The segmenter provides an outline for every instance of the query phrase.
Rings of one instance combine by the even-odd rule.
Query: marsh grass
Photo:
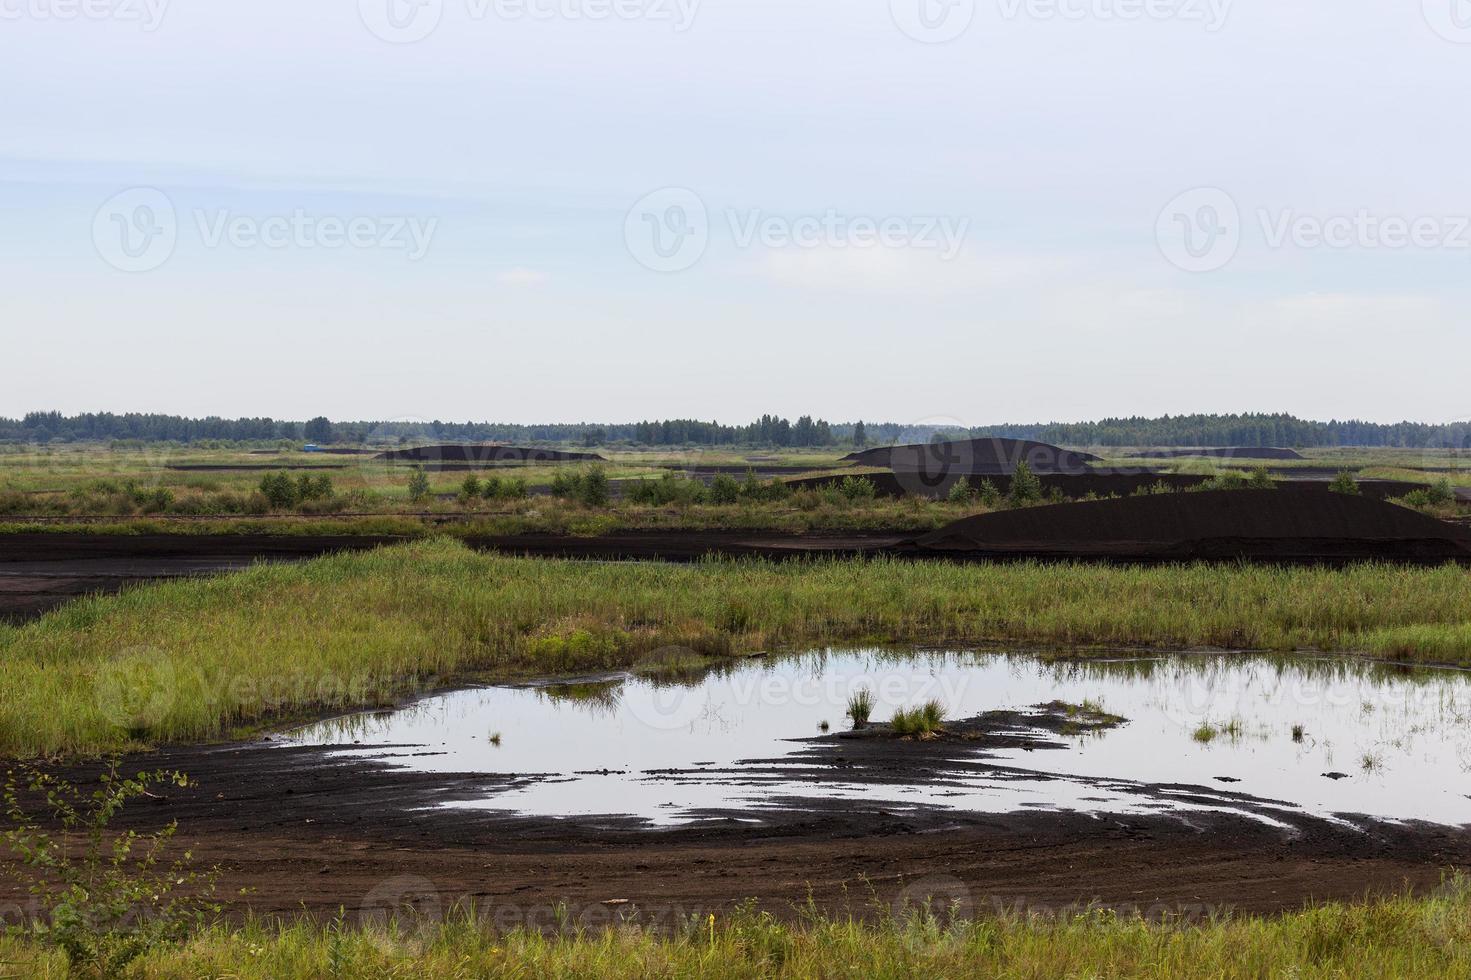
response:
[[[868,688],[860,688],[849,696],[847,707],[847,715],[852,721],[855,728],[861,728],[868,723],[875,705],[875,699],[873,691]]]
[[[674,920],[659,932],[631,925],[569,926],[552,931],[499,931],[488,926],[482,910],[455,908],[441,922],[397,916],[376,927],[358,929],[301,920],[278,924],[264,920],[207,929],[182,949],[157,951],[137,963],[132,976],[149,980],[219,977],[259,980],[304,977],[458,977],[737,978],[1127,977],[1154,980],[1195,977],[1229,980],[1266,977],[1327,978],[1359,977],[1432,978],[1471,976],[1471,902],[1464,879],[1456,878],[1430,897],[1393,896],[1351,904],[1327,904],[1266,919],[1217,913],[1193,924],[1175,919],[1153,922],[1109,909],[1066,913],[950,915],[949,910],[909,907],[868,918],[830,918],[799,909],[795,921],[783,921],[748,907]],[[0,957],[18,976],[64,977],[61,956],[20,941],[0,938]]]
[[[895,712],[890,724],[893,731],[897,734],[907,736],[914,735],[923,736],[932,734],[940,730],[943,723],[944,708],[940,702],[932,700],[911,709],[902,709]]]
[[[675,646],[701,658],[836,643],[975,645],[993,641],[1069,648],[1172,647],[1350,650],[1407,660],[1471,663],[1471,592],[1467,572],[1454,566],[1430,569],[1367,565],[1340,570],[1208,565],[1138,568],[1059,564],[968,564],[836,560],[783,562],[712,560],[692,565],[528,560],[476,553],[454,540],[434,539],[292,565],[262,565],[228,576],[149,585],[109,597],[80,600],[24,627],[0,627],[0,755],[98,753],[162,742],[211,739],[263,724],[354,708],[389,707],[411,693],[443,687],[471,674],[503,677],[626,669]]]

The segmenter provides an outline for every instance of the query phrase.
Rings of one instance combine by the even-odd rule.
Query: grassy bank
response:
[[[250,725],[314,710],[386,704],[412,690],[443,684],[470,671],[551,673],[624,667],[665,646],[719,654],[833,642],[962,643],[999,640],[1042,645],[1212,646],[1360,651],[1405,659],[1471,664],[1471,582],[1465,570],[1364,566],[1342,571],[1224,566],[1113,568],[1078,565],[972,565],[886,561],[761,562],[713,561],[693,566],[575,563],[476,554],[453,540],[437,539],[288,566],[261,566],[228,577],[161,583],[111,597],[79,601],[26,626],[0,629],[0,756],[103,752],[161,741],[210,739]]]
[[[812,918],[800,925],[785,925],[754,913],[691,919],[683,930],[662,937],[634,928],[597,928],[545,937],[539,933],[496,934],[463,917],[412,933],[390,926],[364,930],[258,925],[207,932],[180,950],[154,952],[134,965],[129,975],[142,978],[442,977],[447,978],[560,976],[598,978],[687,977],[1123,977],[1150,978],[1365,977],[1434,978],[1471,976],[1471,901],[1461,883],[1430,899],[1393,898],[1353,905],[1327,905],[1272,919],[1228,918],[1196,926],[1155,924],[1106,912],[1046,919],[1006,916],[941,922],[926,914],[901,914],[874,925]],[[65,977],[61,958],[0,939],[0,963],[9,963],[13,976]]]

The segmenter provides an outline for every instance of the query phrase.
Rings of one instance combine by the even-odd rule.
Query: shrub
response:
[[[33,940],[64,953],[71,968],[83,976],[120,977],[131,962],[155,949],[179,943],[208,924],[221,908],[212,901],[219,872],[198,873],[190,869],[191,853],[165,866],[162,858],[177,830],[176,822],[152,835],[109,831],[110,820],[132,799],[153,795],[149,788],[161,785],[190,786],[182,773],[159,771],[121,780],[114,761],[100,779],[100,787],[92,792],[29,766],[8,772],[3,793],[6,812],[12,827],[3,837],[16,858],[20,877],[45,914],[28,927]],[[63,837],[80,837],[83,842],[79,852],[72,852],[63,838],[52,836],[24,806],[22,795],[43,797],[50,823],[59,824]]]
[[[503,490],[501,480],[495,476],[488,476],[480,483],[480,493],[484,500],[492,500],[499,499],[502,495]]]
[[[856,502],[873,500],[876,495],[876,487],[872,480],[861,476],[847,476],[840,485],[842,495],[849,501]]]
[[[581,503],[590,507],[598,507],[605,506],[609,500],[609,483],[605,470],[600,466],[594,466],[583,475],[576,498]]]
[[[1013,474],[1009,497],[1012,506],[1021,507],[1037,503],[1042,499],[1043,491],[1041,482],[1024,460],[1018,462]]]
[[[332,498],[335,492],[330,477],[325,474],[315,476],[304,474],[298,479],[297,490],[298,501],[305,501],[327,500]]]
[[[1360,495],[1360,490],[1352,472],[1347,470],[1340,470],[1333,480],[1329,484],[1329,491],[1348,495]]]
[[[410,501],[417,503],[425,501],[431,496],[430,481],[422,466],[415,466],[409,477],[408,486],[408,494]]]
[[[480,480],[473,474],[469,474],[463,479],[458,497],[461,503],[467,505],[482,496],[483,490]]]
[[[707,496],[707,488],[700,481],[684,477],[672,472],[667,472],[657,480],[642,480],[634,483],[628,492],[628,498],[635,503],[660,506],[697,504],[705,500]]]
[[[266,498],[271,508],[284,510],[294,508],[299,500],[299,487],[287,473],[275,473],[264,476],[259,486],[260,491]]]
[[[791,499],[796,489],[776,476],[764,482],[759,480],[753,471],[749,471],[741,485],[741,496],[745,499],[758,502],[779,502]]]
[[[573,499],[579,496],[581,492],[582,479],[580,475],[565,469],[559,469],[554,475],[550,487],[550,491],[553,496],[564,499]]]
[[[1209,479],[1190,489],[1194,491],[1235,490],[1248,489],[1248,479],[1239,472],[1224,471],[1214,475]]]
[[[956,481],[947,494],[947,501],[953,504],[970,504],[976,499],[977,493],[966,478],[962,477]]]
[[[981,482],[977,492],[981,505],[992,510],[999,508],[1003,500],[1003,496],[997,485],[990,478]]]
[[[708,495],[711,502],[720,505],[736,504],[739,500],[741,495],[741,486],[734,478],[727,474],[719,474],[714,479],[708,489]]]
[[[1457,498],[1454,487],[1448,478],[1443,477],[1431,485],[1427,492],[1429,502],[1435,506],[1447,506],[1455,503]]]
[[[500,490],[501,499],[516,500],[525,499],[529,493],[526,481],[521,478],[506,479],[502,484]]]
[[[1251,471],[1245,482],[1245,488],[1255,490],[1272,490],[1277,488],[1275,483],[1265,466],[1258,466]]]

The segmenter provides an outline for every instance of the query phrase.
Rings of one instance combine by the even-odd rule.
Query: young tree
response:
[[[1341,470],[1329,484],[1330,491],[1347,495],[1360,495],[1360,490],[1352,472],[1347,470]]]
[[[408,493],[410,501],[420,503],[428,499],[431,493],[430,482],[422,466],[415,466],[408,481]]]
[[[587,471],[580,482],[580,490],[577,496],[581,503],[590,507],[598,507],[606,505],[609,499],[609,483],[605,470],[600,466],[594,466]]]
[[[1013,474],[1009,497],[1010,503],[1017,507],[1027,506],[1041,500],[1043,496],[1043,488],[1040,480],[1033,472],[1026,462],[1023,460],[1018,462]]]

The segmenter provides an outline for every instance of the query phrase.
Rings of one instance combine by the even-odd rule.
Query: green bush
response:
[[[789,500],[795,492],[793,487],[777,477],[764,481],[760,480],[753,471],[748,470],[745,480],[741,483],[741,497],[754,502],[778,502]]]
[[[463,479],[459,493],[459,499],[462,504],[467,504],[482,497],[483,489],[480,479],[473,474],[469,474]]]
[[[275,473],[264,476],[259,485],[260,491],[266,498],[271,508],[282,510],[295,508],[299,500],[299,486],[287,473]]]
[[[1038,503],[1043,498],[1043,488],[1040,480],[1024,460],[1018,462],[1013,474],[1011,486],[1008,497],[1012,506],[1022,507]]]
[[[141,773],[130,779],[119,778],[115,761],[100,778],[100,786],[92,792],[29,766],[7,772],[3,800],[11,828],[3,837],[15,857],[20,877],[44,913],[26,927],[31,940],[64,953],[71,969],[81,976],[120,977],[133,961],[154,950],[179,944],[209,924],[221,909],[212,900],[219,872],[200,873],[190,869],[191,853],[165,866],[162,859],[178,828],[174,822],[152,835],[111,831],[109,824],[131,799],[154,796],[150,787],[161,785],[189,788],[189,779],[179,772]],[[43,798],[47,825],[63,831],[57,836],[26,809],[27,800]],[[73,852],[65,838],[80,838],[81,847]]]
[[[1265,466],[1258,466],[1251,471],[1245,482],[1246,488],[1254,490],[1271,490],[1276,489],[1276,484]]]
[[[698,504],[706,500],[708,495],[707,488],[700,481],[684,477],[672,472],[667,472],[657,480],[642,480],[633,484],[627,494],[629,500],[639,504],[659,506]]]
[[[977,498],[978,494],[965,477],[961,477],[952,486],[947,494],[946,500],[953,504],[971,504]]]
[[[742,489],[740,483],[728,474],[718,474],[708,488],[708,497],[712,503],[722,505],[735,504],[740,500]]]
[[[610,494],[608,478],[604,469],[600,466],[594,466],[583,475],[576,498],[581,503],[590,507],[599,507],[604,506],[608,503]]]
[[[852,502],[870,501],[874,499],[877,491],[874,482],[866,477],[860,476],[848,476],[841,482],[840,489],[843,497]]]
[[[422,466],[414,466],[408,482],[408,496],[411,502],[420,503],[427,501],[431,494],[430,481]]]
[[[1348,495],[1359,495],[1361,491],[1352,472],[1347,470],[1340,470],[1333,480],[1329,484],[1329,491]]]

